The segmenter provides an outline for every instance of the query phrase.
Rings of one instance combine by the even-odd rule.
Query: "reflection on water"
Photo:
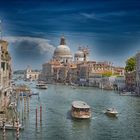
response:
[[[47,140],[45,139],[52,140],[88,140],[140,140],[140,98],[125,96],[126,97],[120,96],[113,91],[103,91],[96,88],[78,87],[74,89],[70,87],[58,85],[48,85],[48,90],[43,90],[35,89],[33,84],[28,84],[35,92],[39,92],[40,101],[37,96],[32,96],[30,100],[30,111],[25,120],[24,118],[25,129],[20,134],[20,140],[28,140],[26,139],[35,140]],[[91,119],[83,120],[72,119],[70,114],[71,104],[74,100],[81,100],[87,102],[91,107],[92,111],[92,115]],[[115,107],[119,113],[118,118],[113,118],[106,115],[102,111],[109,107]],[[39,110],[40,105],[42,105],[42,110],[43,114],[42,119],[42,124],[40,121],[38,115],[38,124],[36,128],[36,123],[35,110],[37,106]],[[7,140],[15,140],[15,131],[7,131]],[[2,131],[0,131],[0,139],[2,139]]]
[[[91,119],[83,119],[85,120],[81,119],[77,120],[79,119],[74,119],[73,117],[72,121],[72,125],[73,129],[85,129],[85,130],[89,128],[90,127],[90,123]]]

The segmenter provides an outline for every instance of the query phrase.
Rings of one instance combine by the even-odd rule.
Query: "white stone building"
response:
[[[28,67],[25,72],[24,78],[25,80],[34,81],[38,80],[40,72],[33,70],[28,66]]]

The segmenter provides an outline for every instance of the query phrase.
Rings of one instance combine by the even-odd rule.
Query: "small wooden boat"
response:
[[[90,106],[86,103],[82,101],[73,101],[72,104],[71,110],[71,114],[73,118],[82,119],[86,119],[91,117],[91,113]]]

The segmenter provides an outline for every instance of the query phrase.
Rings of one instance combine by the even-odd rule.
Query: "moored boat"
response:
[[[120,95],[127,96],[131,96],[132,94],[132,92],[127,91],[124,91],[120,92]]]
[[[90,106],[86,103],[82,101],[73,101],[72,104],[71,110],[71,114],[73,118],[82,119],[87,119],[91,117],[91,111]]]
[[[5,129],[9,130],[13,130],[17,129],[17,125],[15,123],[13,126],[13,124],[9,122],[5,122]],[[19,129],[24,129],[24,125],[23,127],[22,124],[19,124],[18,128],[19,126]],[[0,129],[3,129],[3,122],[0,122]]]
[[[36,88],[41,89],[47,89],[47,87],[48,89],[47,84],[43,83],[38,83],[37,85],[36,83]]]

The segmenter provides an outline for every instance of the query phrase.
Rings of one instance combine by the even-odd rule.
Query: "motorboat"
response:
[[[113,117],[117,116],[118,113],[116,109],[114,108],[108,108],[107,110],[106,108],[105,114],[107,114],[109,116],[115,116]]]
[[[76,86],[71,86],[72,89],[76,89]]]
[[[125,91],[125,90],[119,93],[121,94],[119,95],[128,96],[132,95],[132,92],[128,91]]]
[[[36,83],[36,88],[41,89],[47,89],[48,88],[47,84],[43,83],[38,83],[37,85]]]
[[[91,117],[91,111],[90,107],[86,102],[80,101],[73,101],[72,104],[71,111],[71,115],[73,118],[82,119],[87,119]]]

